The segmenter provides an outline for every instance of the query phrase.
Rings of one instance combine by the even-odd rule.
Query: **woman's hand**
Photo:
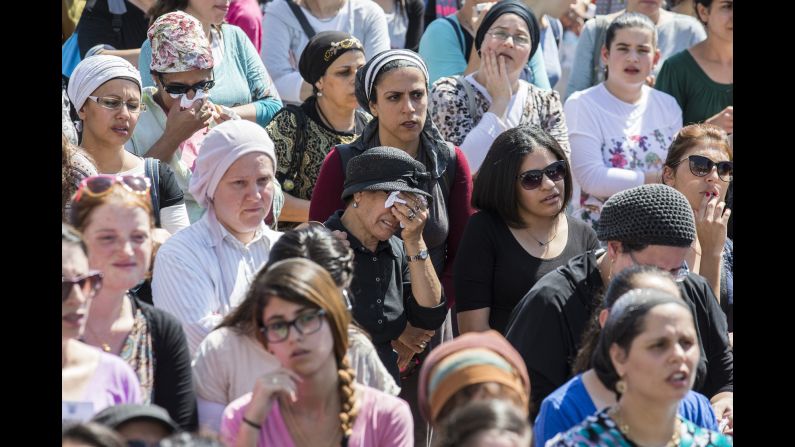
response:
[[[244,416],[251,421],[260,422],[264,421],[267,415],[271,410],[275,397],[282,395],[290,398],[293,403],[296,399],[297,383],[302,380],[295,372],[283,367],[281,367],[273,371],[260,376],[256,381],[254,386],[251,400],[245,412]]]
[[[174,100],[167,116],[166,126],[163,133],[171,135],[181,143],[191,137],[194,133],[203,128],[208,126],[213,117],[212,112],[206,109],[204,100],[198,100],[190,107],[183,110],[180,105],[180,101]]]
[[[725,202],[719,201],[718,196],[706,195],[702,197],[699,208],[695,214],[697,234],[702,256],[721,256],[727,236],[727,226],[731,210],[725,208]]]
[[[393,348],[398,355],[398,363],[397,361],[398,369],[401,371],[405,370],[409,365],[415,354],[415,353],[411,348],[407,346],[399,340],[393,340],[391,344]]]
[[[706,123],[715,125],[720,127],[728,133],[726,134],[733,134],[733,106],[728,106],[717,114],[710,118],[705,121]]]
[[[722,392],[712,398],[711,403],[719,424],[719,431],[725,434],[733,435],[733,393],[729,392]]]
[[[482,59],[479,72],[482,73],[485,88],[491,97],[492,101],[489,111],[495,114],[502,119],[506,113],[512,94],[512,88],[503,56],[498,56],[494,50],[482,47],[481,55]]]
[[[426,350],[427,344],[435,333],[435,331],[422,329],[414,327],[408,322],[404,330],[398,338],[399,341],[414,352],[418,354]]]
[[[403,227],[401,235],[404,242],[415,243],[419,243],[422,239],[422,232],[428,217],[427,200],[422,196],[410,193],[402,192],[397,196],[406,201],[406,204],[395,202],[391,209],[392,214],[399,220]]]

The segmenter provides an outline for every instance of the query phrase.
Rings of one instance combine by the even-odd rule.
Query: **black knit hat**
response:
[[[431,200],[430,194],[417,188],[428,180],[430,176],[423,164],[411,157],[404,151],[396,148],[385,146],[379,146],[367,150],[361,154],[350,159],[347,166],[343,193],[341,197],[345,200],[356,192],[363,191],[399,191],[420,194]]]
[[[600,217],[595,227],[599,241],[618,241],[627,243],[684,247],[690,246],[697,236],[693,212],[688,201],[683,194],[671,187],[660,184],[647,184],[617,193],[608,199],[602,208]]]

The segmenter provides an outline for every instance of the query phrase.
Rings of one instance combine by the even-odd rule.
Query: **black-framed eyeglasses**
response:
[[[687,277],[689,273],[689,269],[686,261],[685,260],[681,266],[678,269],[669,271],[669,272],[674,278],[676,282],[683,282]],[[642,264],[637,261],[634,256],[632,252],[628,252],[631,259],[635,265],[650,265],[648,264]]]
[[[193,89],[194,93],[202,89],[205,93],[214,87],[215,80],[206,80],[198,82],[192,85],[178,84],[167,84],[159,72],[157,75],[166,92],[175,95],[186,94]]]
[[[713,167],[716,167],[719,178],[726,182],[731,182],[733,179],[733,161],[725,161],[715,162],[705,156],[699,155],[691,155],[678,161],[671,166],[675,168],[685,160],[689,160],[689,169],[692,174],[699,177],[704,177],[712,172]]]
[[[280,321],[264,325],[259,329],[270,343],[279,343],[285,341],[289,336],[290,327],[295,327],[296,331],[301,335],[308,335],[316,332],[322,327],[323,318],[326,314],[326,310],[320,309],[319,310],[302,314],[293,320],[289,321]]]
[[[85,297],[92,297],[98,292],[102,285],[103,274],[98,271],[91,271],[86,274],[72,278],[62,277],[62,302],[65,302],[69,297],[75,285],[77,285]]]
[[[516,179],[520,179],[520,183],[523,189],[528,190],[532,190],[538,188],[541,184],[543,180],[543,175],[545,175],[554,182],[560,181],[564,178],[567,168],[565,160],[559,160],[551,164],[541,170],[529,170],[518,175]]]
[[[88,98],[96,102],[100,106],[106,109],[115,111],[120,109],[124,105],[131,114],[137,114],[146,110],[146,106],[139,101],[124,101],[118,97],[108,96],[101,97],[95,96],[88,96]]]

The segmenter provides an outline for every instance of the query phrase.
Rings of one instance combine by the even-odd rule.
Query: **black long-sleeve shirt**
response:
[[[506,330],[506,337],[522,356],[526,363],[531,382],[531,407],[533,419],[543,399],[572,377],[571,367],[580,346],[581,339],[590,317],[601,301],[604,285],[596,263],[601,251],[593,250],[573,258],[564,266],[542,277],[514,309]],[[680,285],[682,295],[693,313],[701,351],[701,356],[697,369],[696,379],[693,389],[709,397],[723,391],[733,391],[733,354],[728,345],[728,333],[726,319],[706,279],[691,273]]]
[[[440,304],[434,307],[424,307],[418,304],[412,294],[408,262],[402,241],[394,235],[386,241],[380,241],[374,252],[366,248],[341,222],[342,211],[338,210],[324,223],[327,228],[346,232],[348,240],[354,253],[354,274],[350,289],[353,295],[353,315],[357,322],[367,330],[382,361],[398,383],[400,383],[397,356],[392,349],[391,341],[397,339],[404,330],[407,322],[416,327],[428,330],[437,330],[444,321],[447,314],[446,300],[443,292]]]

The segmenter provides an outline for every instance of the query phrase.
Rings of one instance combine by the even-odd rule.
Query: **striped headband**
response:
[[[426,65],[420,56],[416,53],[409,50],[397,49],[395,50],[388,50],[378,54],[370,62],[365,77],[365,93],[366,98],[369,102],[374,81],[381,69],[389,62],[397,60],[406,60],[416,65],[423,73],[428,83],[429,75]]]

